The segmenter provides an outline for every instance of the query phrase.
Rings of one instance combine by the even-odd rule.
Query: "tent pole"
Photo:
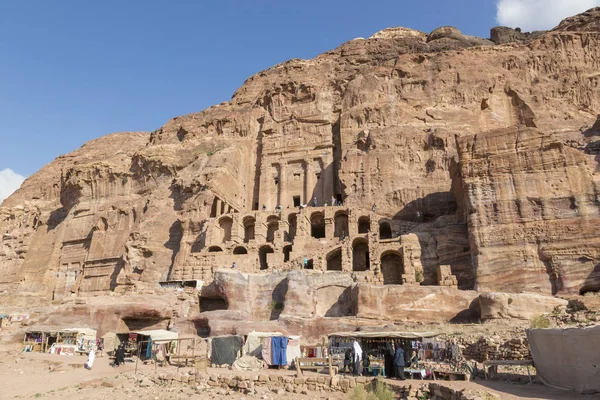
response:
[[[140,355],[141,345],[143,342],[144,341],[140,341],[140,345],[138,347],[138,352],[136,360],[135,370],[134,375],[137,375],[137,370],[138,362]]]
[[[178,363],[177,370],[179,374],[180,365],[181,361],[180,360],[181,344],[178,340],[177,345],[178,351],[177,349],[178,355]]]
[[[196,338],[193,338],[192,358],[192,362],[194,366],[194,371],[198,372],[197,371],[196,369],[195,356],[194,358],[195,352],[196,342]],[[186,360],[186,365],[187,363],[187,358]]]

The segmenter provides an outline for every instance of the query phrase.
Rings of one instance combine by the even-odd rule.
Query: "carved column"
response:
[[[221,215],[222,207],[222,201],[221,199],[217,199],[216,212],[216,217],[219,217]]]
[[[312,194],[314,189],[315,181],[315,173],[310,159],[308,160],[304,160],[305,176],[304,204],[312,204]]]
[[[278,196],[277,205],[280,205],[285,208],[286,204],[284,204],[287,196],[287,176],[286,178],[287,170],[287,164],[281,163],[279,167],[279,189]]]

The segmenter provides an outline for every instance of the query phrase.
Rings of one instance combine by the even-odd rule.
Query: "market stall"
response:
[[[340,371],[348,371],[344,367],[344,359],[347,353],[355,351],[354,343],[357,342],[362,351],[360,358],[364,360],[368,357],[368,362],[363,362],[364,369],[360,373],[376,376],[386,376],[390,377],[393,373],[393,358],[397,346],[401,346],[404,350],[406,365],[405,373],[415,374],[423,378],[428,377],[431,373],[426,369],[427,358],[424,342],[431,343],[438,334],[434,332],[390,332],[340,332],[329,335],[329,351],[332,356],[333,364],[338,366]],[[414,352],[420,360],[412,365],[409,361]],[[433,358],[433,351],[429,355]]]
[[[56,341],[50,345],[49,350],[50,354],[67,355],[74,355],[77,353],[88,353],[91,349],[95,349],[97,344],[96,335],[96,330],[88,328],[72,328],[60,330],[57,334]]]
[[[147,330],[143,331],[134,331],[129,333],[129,341],[137,343],[137,354],[140,360],[154,359],[163,360],[171,354],[174,354],[177,348],[178,333],[166,330]]]
[[[50,347],[57,341],[58,332],[56,331],[31,330],[26,332],[24,336],[22,351],[25,352],[47,352]]]

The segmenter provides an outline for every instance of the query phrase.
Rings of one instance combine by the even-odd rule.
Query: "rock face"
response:
[[[568,301],[563,299],[531,293],[500,293],[488,292],[486,293],[481,293],[478,298],[480,306],[481,319],[498,319],[505,318],[530,319],[541,314],[550,313],[557,307],[567,307]]]
[[[543,35],[547,31],[523,32],[518,28],[514,29],[508,27],[500,26],[491,29],[490,34],[490,40],[497,44],[503,44],[513,42],[522,42],[531,40]]]
[[[598,169],[600,96],[599,91],[600,38],[598,8],[564,21],[555,29],[507,46],[465,35],[454,27],[442,27],[428,34],[405,28],[388,28],[366,39],[357,38],[311,60],[290,60],[250,77],[229,101],[197,113],[174,118],[152,133],[119,133],[100,138],[42,168],[0,206],[0,303],[15,307],[65,304],[76,299],[117,295],[126,298],[142,293],[151,295],[163,284],[203,281],[204,286],[188,320],[175,316],[178,323],[205,329],[208,320],[196,314],[234,312],[260,320],[286,320],[287,326],[314,328],[305,319],[347,318],[357,313],[391,319],[427,312],[427,295],[469,309],[473,289],[552,294],[576,293],[600,289]],[[407,296],[416,302],[391,310],[387,307],[398,296]],[[492,34],[497,43],[520,38],[519,34]],[[339,272],[333,275],[291,273],[299,269]],[[237,275],[225,279],[216,270],[233,267]],[[452,319],[453,305],[435,318]],[[269,278],[254,278],[243,274],[269,274]]]
[[[476,271],[477,288],[481,290],[511,291],[518,288],[549,293],[577,293],[586,283],[597,279],[597,265],[600,260],[600,239],[596,229],[600,222],[598,186],[584,152],[563,143],[555,135],[544,133],[534,128],[513,128],[493,131],[458,139],[462,186]],[[520,268],[509,268],[517,264]]]

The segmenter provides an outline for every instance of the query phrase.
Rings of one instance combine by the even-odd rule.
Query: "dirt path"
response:
[[[118,368],[111,367],[107,356],[97,358],[92,370],[83,369],[86,356],[60,356],[36,353],[21,354],[14,352],[0,352],[0,400],[19,398],[24,399],[40,398],[51,399],[78,399],[101,400],[109,398],[113,400],[146,399],[158,400],[175,399],[236,400],[242,399],[281,400],[310,400],[317,399],[340,400],[350,398],[349,394],[327,392],[291,393],[274,393],[265,387],[257,388],[257,394],[247,395],[220,388],[199,390],[193,385],[181,385],[139,387],[134,376],[135,364],[130,363]],[[479,380],[471,382],[440,382],[455,389],[467,389],[485,398],[485,393],[492,393],[499,399],[506,400],[521,399],[589,400],[600,399],[600,396],[581,395],[576,393],[552,389],[539,384],[517,384],[505,382]],[[209,373],[224,375],[257,375],[257,372],[245,372],[222,369],[210,369]],[[138,377],[145,375],[155,376],[155,366],[139,363],[138,368]],[[282,370],[268,370],[260,373],[295,376],[294,371]],[[177,372],[175,367],[159,368],[158,373]],[[417,386],[424,382],[408,380],[402,383],[412,383]],[[401,384],[398,381],[386,380],[392,386]]]

